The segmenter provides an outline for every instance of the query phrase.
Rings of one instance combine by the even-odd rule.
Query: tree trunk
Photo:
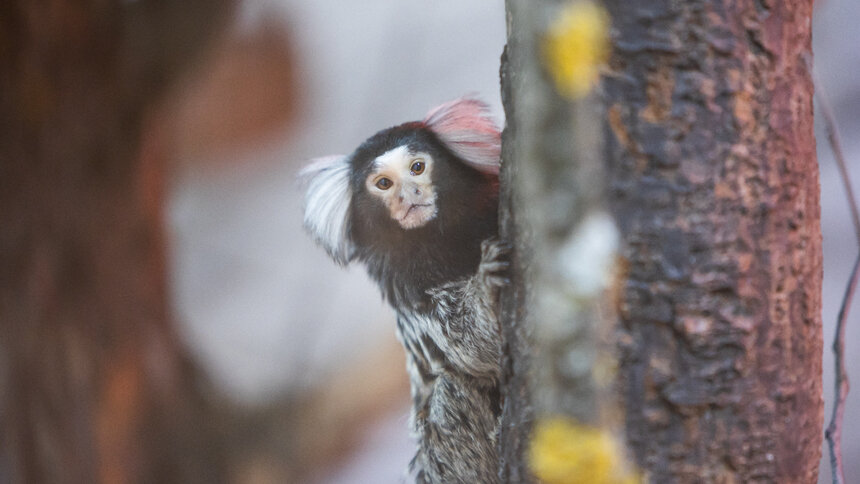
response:
[[[500,172],[500,236],[514,245],[511,263],[511,283],[500,292],[500,327],[503,338],[503,363],[500,387],[502,410],[499,441],[500,473],[501,481],[513,484],[530,482],[530,475],[525,460],[533,416],[528,378],[530,346],[527,328],[524,323],[526,303],[523,253],[525,227],[516,208],[521,198],[517,192],[518,166],[514,141],[517,137],[517,124],[514,119],[513,88],[514,80],[522,70],[523,58],[514,51],[512,32],[511,0],[506,0],[508,41],[502,56],[500,72],[502,101],[506,115],[505,126],[502,135],[502,164]]]
[[[637,464],[649,482],[815,482],[822,435],[821,365],[821,248],[818,175],[813,134],[810,30],[811,2],[693,0],[688,2],[606,0],[613,27],[613,55],[604,80],[605,158],[608,183],[588,163],[594,147],[582,138],[582,115],[558,97],[540,60],[540,42],[561,2],[508,0],[508,43],[502,63],[502,93],[508,122],[503,136],[502,235],[516,242],[514,285],[503,298],[502,328],[507,343],[501,442],[502,475],[508,483],[530,481],[526,457],[534,415],[547,410],[547,391],[574,405],[554,407],[586,421],[595,418],[588,406],[602,401],[593,388],[569,378],[567,392],[540,372],[559,368],[559,348],[576,354],[583,341],[540,338],[545,319],[541,299],[560,288],[545,284],[548,265],[536,261],[549,260],[601,198],[592,194],[604,187],[621,236],[622,273],[619,291],[620,389],[624,399],[626,435]],[[595,343],[593,332],[575,330],[591,327],[574,308],[566,313],[569,328],[588,344]],[[594,357],[583,358],[594,369]]]
[[[165,90],[200,52],[227,17],[227,1],[146,2],[51,2],[5,1],[0,8],[0,328],[0,478],[0,483],[52,483],[217,482],[222,478],[193,373],[168,321],[161,212],[164,157],[155,138],[141,140],[144,123]]]
[[[633,454],[652,482],[816,482],[822,437],[821,334],[821,287],[822,267],[818,171],[815,153],[811,72],[811,0],[793,2],[704,0],[681,2],[642,0],[634,9],[628,1],[607,0],[614,29],[614,53],[606,80],[608,162],[611,170],[611,202],[622,233],[626,271],[622,281],[622,384],[626,402],[626,430]]]
[[[585,90],[575,97],[553,82],[549,72],[559,67],[544,54],[558,27],[557,19],[577,15],[583,5],[559,0],[507,0],[506,5],[508,24],[508,40],[502,63],[502,94],[506,115],[502,161],[502,236],[515,243],[514,278],[503,297],[502,326],[506,344],[506,361],[502,390],[505,402],[500,437],[503,482],[515,483],[532,482],[534,473],[537,478],[568,474],[597,483],[617,482],[626,472],[622,452],[604,456],[613,468],[597,470],[600,464],[588,458],[579,459],[580,464],[541,469],[541,454],[550,455],[549,461],[558,461],[558,442],[544,442],[545,428],[574,442],[598,435],[613,441],[617,423],[611,380],[599,375],[611,373],[612,346],[607,339],[615,320],[607,292],[619,237],[606,204],[601,125],[599,99]]]

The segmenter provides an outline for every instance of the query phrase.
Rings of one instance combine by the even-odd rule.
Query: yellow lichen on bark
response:
[[[530,468],[535,477],[544,484],[636,484],[640,482],[640,478],[630,471],[625,461],[623,447],[608,430],[580,424],[569,418],[563,417],[547,417],[537,420],[531,439],[528,458]]]
[[[550,27],[544,40],[542,48],[545,66],[555,82],[557,90],[564,96],[575,99],[585,96],[592,88],[599,78],[599,68],[607,59],[609,52],[608,32],[609,20],[607,12],[601,7],[589,1],[578,1],[564,8]]]

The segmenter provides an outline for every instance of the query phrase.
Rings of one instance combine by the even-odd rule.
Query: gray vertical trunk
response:
[[[513,288],[505,296],[502,323],[507,349],[506,379],[503,383],[504,408],[501,439],[502,472],[506,482],[528,482],[530,478],[524,461],[533,419],[560,415],[583,425],[606,426],[612,401],[607,388],[596,381],[596,365],[602,354],[604,336],[613,323],[612,312],[605,299],[605,289],[618,235],[605,204],[602,140],[600,107],[594,94],[575,101],[562,97],[547,75],[541,53],[542,42],[560,9],[570,4],[562,1],[511,0],[507,1],[508,41],[502,64],[502,88],[507,124],[503,134],[502,209],[502,235],[516,242],[517,255]]]

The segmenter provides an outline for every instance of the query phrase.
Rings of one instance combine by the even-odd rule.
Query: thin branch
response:
[[[845,405],[850,388],[847,370],[844,363],[844,344],[846,323],[848,312],[860,275],[860,255],[859,253],[853,267],[848,285],[845,292],[838,316],[836,332],[832,348],[834,353],[836,370],[835,381],[835,401],[832,417],[825,433],[828,443],[834,484],[841,484],[845,483],[842,461],[841,443],[842,425]]]
[[[834,355],[835,373],[835,401],[831,419],[825,433],[828,443],[834,484],[841,484],[845,483],[841,446],[842,427],[845,405],[850,388],[848,375],[844,360],[844,350],[845,331],[849,309],[860,275],[860,254],[857,255],[838,315],[836,331],[832,348]],[[846,193],[858,242],[860,244],[860,212],[854,196],[844,156],[834,115],[826,98],[821,91],[821,84],[816,80],[815,84],[821,113],[823,117],[827,137],[837,163]]]
[[[825,96],[821,91],[821,84],[815,81],[816,93],[818,98],[820,111],[823,117],[826,134],[837,164],[844,187],[850,208],[856,236],[858,243],[860,243],[860,210],[857,205],[842,149],[839,133],[833,112]]]

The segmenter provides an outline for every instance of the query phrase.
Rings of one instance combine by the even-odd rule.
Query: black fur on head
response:
[[[497,234],[498,175],[479,171],[462,160],[440,141],[439,137],[422,123],[414,122],[383,130],[366,141],[350,157],[351,170],[350,183],[353,196],[350,211],[350,235],[357,259],[365,263],[371,276],[379,283],[386,297],[398,304],[418,308],[424,303],[426,290],[444,283],[467,277],[475,272],[479,263],[481,241]],[[412,229],[403,229],[391,216],[381,201],[367,192],[365,181],[377,157],[399,146],[407,146],[410,152],[422,152],[430,155],[434,162],[432,181],[436,194],[437,216],[424,226]]]
[[[369,273],[380,285],[384,295],[395,306],[420,310],[428,303],[427,289],[472,275],[480,262],[480,242],[497,234],[498,176],[501,133],[487,114],[487,105],[475,99],[463,98],[442,105],[432,110],[423,121],[407,123],[381,131],[367,140],[352,155],[330,157],[318,160],[302,171],[308,183],[304,220],[305,227],[340,265],[356,259],[365,263]],[[402,228],[392,217],[378,197],[369,195],[366,181],[375,159],[390,150],[406,146],[410,152],[424,152],[434,160],[431,181],[436,198],[436,216],[427,222],[411,229]]]

